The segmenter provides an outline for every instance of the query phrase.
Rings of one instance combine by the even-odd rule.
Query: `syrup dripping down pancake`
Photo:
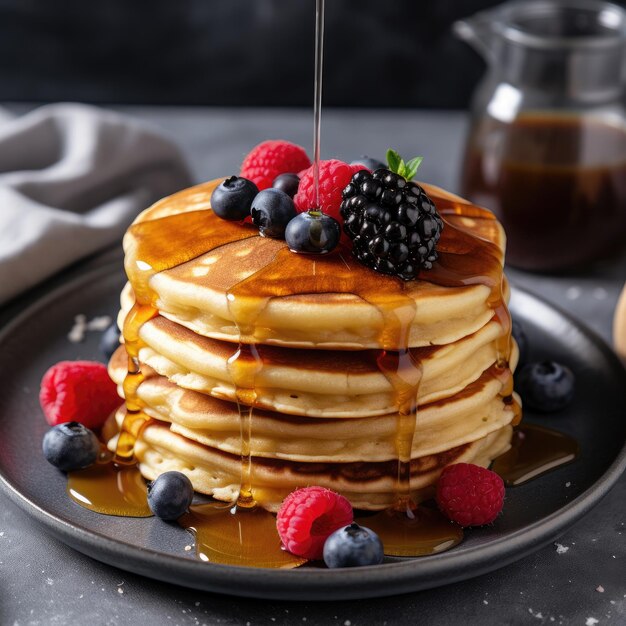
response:
[[[255,456],[305,462],[387,461],[396,457],[394,442],[397,424],[397,414],[363,418],[333,418],[324,419],[286,415],[257,409],[253,414],[250,446]],[[412,458],[436,454],[481,438],[511,422],[514,415],[499,395],[503,384],[489,369],[477,380],[451,398],[421,406],[413,438]],[[136,390],[148,416],[164,422],[171,422],[171,430],[199,443],[233,454],[241,454],[239,413],[235,404],[177,386],[146,366],[146,379]],[[120,388],[125,374],[125,359],[122,351],[117,351],[109,366],[110,375]]]
[[[360,417],[390,413],[395,410],[394,391],[388,379],[380,370],[376,361],[378,354],[376,350],[353,351],[309,350],[260,345],[258,350],[262,363],[256,375],[256,407],[290,414],[320,417]],[[227,363],[235,349],[230,343],[201,336],[159,315],[142,325],[139,334],[144,346],[139,351],[140,360],[181,387],[204,392],[219,398],[236,401],[235,390]],[[452,396],[480,377],[497,359],[496,341],[503,335],[503,328],[494,320],[468,337],[446,346],[413,349],[420,361],[424,370],[417,401],[422,404]]]
[[[256,501],[266,509],[276,511],[285,497],[294,489],[309,485],[320,485],[341,493],[349,499],[355,508],[370,510],[385,509],[393,503],[397,466],[396,461],[344,463],[303,463],[274,458],[253,457],[252,474]],[[146,479],[153,480],[161,473],[173,470],[185,473],[191,480],[195,490],[224,501],[235,501],[239,490],[241,462],[239,457],[196,442],[172,431],[167,423],[155,420],[142,430],[136,443],[135,450],[141,472]],[[512,427],[505,426],[478,440],[440,453],[411,460],[411,490],[416,503],[433,496],[432,486],[445,465],[457,462],[469,462],[485,466],[510,447]],[[115,415],[119,424],[124,419],[124,408]],[[112,448],[116,442],[114,437],[109,444]]]
[[[241,321],[233,319],[232,290],[245,283],[246,289],[237,294],[247,311],[254,310],[253,339],[261,343],[290,346],[349,349],[379,348],[402,349],[400,345],[381,345],[385,322],[381,309],[371,298],[394,297],[400,287],[406,297],[415,303],[415,315],[409,330],[408,342],[411,347],[446,344],[478,331],[494,314],[489,302],[491,290],[484,279],[486,265],[492,274],[501,275],[505,238],[501,227],[492,214],[438,188],[424,185],[436,204],[467,207],[467,215],[459,215],[450,209],[439,247],[441,266],[461,273],[454,288],[431,281],[437,276],[432,270],[419,279],[405,283],[362,266],[344,248],[311,262],[287,251],[285,242],[263,238],[250,226],[229,223],[227,235],[214,235],[204,249],[193,237],[194,219],[198,226],[206,221],[221,222],[210,210],[210,195],[221,179],[182,191],[161,201],[141,214],[124,238],[127,271],[131,277],[147,262],[140,257],[148,238],[155,260],[172,253],[171,247],[197,245],[197,250],[173,251],[181,257],[174,266],[151,270],[147,285],[161,314],[204,336],[235,342],[239,342]],[[159,221],[188,213],[190,232],[180,234],[180,241],[156,241],[149,227]]]

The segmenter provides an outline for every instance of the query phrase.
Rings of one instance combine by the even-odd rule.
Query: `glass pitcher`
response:
[[[462,171],[462,194],[495,212],[507,231],[507,263],[527,270],[552,271],[583,265],[626,244],[626,127],[623,89],[626,78],[626,11],[615,4],[592,0],[527,0],[509,2],[454,24],[455,33],[485,57],[489,67],[473,98],[471,123]]]

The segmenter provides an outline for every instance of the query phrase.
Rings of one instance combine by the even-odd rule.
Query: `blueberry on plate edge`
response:
[[[523,404],[532,409],[542,412],[555,412],[566,408],[571,402],[574,396],[575,376],[569,367],[553,361],[541,361],[527,364],[522,368],[517,377],[516,382],[517,390],[522,398]]]
[[[43,453],[47,461],[62,471],[66,472],[86,468],[96,462],[100,452],[100,443],[94,432],[78,422],[66,422],[56,425],[45,433],[42,444]]]
[[[174,521],[187,512],[193,499],[194,492],[192,484],[188,477],[183,473],[176,471],[169,471],[161,474],[153,481],[148,483],[148,504],[154,515],[165,521]]]
[[[335,531],[326,539],[323,550],[323,558],[328,568],[352,567],[382,564],[384,554],[382,542],[377,534],[368,528],[353,523]]]

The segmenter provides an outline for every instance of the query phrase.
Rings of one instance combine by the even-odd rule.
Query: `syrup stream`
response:
[[[314,158],[313,162],[315,209],[320,209],[319,184],[319,174],[321,143],[321,115],[322,93],[323,65],[324,23],[325,0],[316,0],[316,19],[315,42],[315,67],[314,90],[314,133],[313,138]]]

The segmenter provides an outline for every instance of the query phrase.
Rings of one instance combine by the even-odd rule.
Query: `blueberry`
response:
[[[284,173],[275,178],[273,182],[272,187],[280,190],[284,192],[292,198],[294,197],[298,190],[300,179],[296,174],[290,173]]]
[[[531,363],[523,367],[517,379],[517,386],[525,406],[543,412],[551,412],[558,411],[569,405],[573,398],[575,377],[573,373],[568,367],[552,361],[545,361],[536,363]]]
[[[192,501],[194,493],[192,483],[186,475],[177,471],[168,471],[158,476],[155,480],[148,484],[148,503],[150,508],[155,515],[161,519],[168,521],[172,521],[177,519],[187,512]]]
[[[64,472],[81,469],[90,466],[97,460],[100,450],[100,444],[95,434],[82,424],[75,422],[66,422],[55,426],[44,435],[42,448],[45,458],[53,465]]]
[[[516,320],[512,320],[512,327],[511,329],[512,335],[518,345],[519,351],[519,359],[518,366],[522,365],[527,361],[528,355],[528,340],[522,325]]]
[[[323,550],[323,557],[326,565],[330,568],[364,566],[381,564],[383,560],[383,545],[376,532],[353,523],[332,533],[325,542]]]
[[[319,211],[310,211],[298,215],[290,221],[285,232],[285,239],[291,251],[298,253],[324,254],[332,251],[339,242],[341,231],[339,223],[333,218]]]
[[[259,192],[252,202],[251,213],[253,222],[259,229],[261,236],[279,239],[284,237],[287,225],[297,214],[293,200],[287,193],[278,189],[270,188]]]
[[[103,354],[107,361],[111,358],[113,354],[120,344],[120,332],[116,323],[112,323],[102,334],[99,345],[99,351]]]
[[[387,166],[383,163],[375,158],[371,158],[367,156],[362,156],[352,161],[350,165],[361,165],[365,167],[373,172],[378,169],[386,168]]]
[[[221,183],[213,192],[211,196],[211,207],[217,216],[226,220],[239,221],[245,219],[250,213],[250,208],[253,200],[259,192],[257,186],[251,181],[242,177],[232,176]]]

